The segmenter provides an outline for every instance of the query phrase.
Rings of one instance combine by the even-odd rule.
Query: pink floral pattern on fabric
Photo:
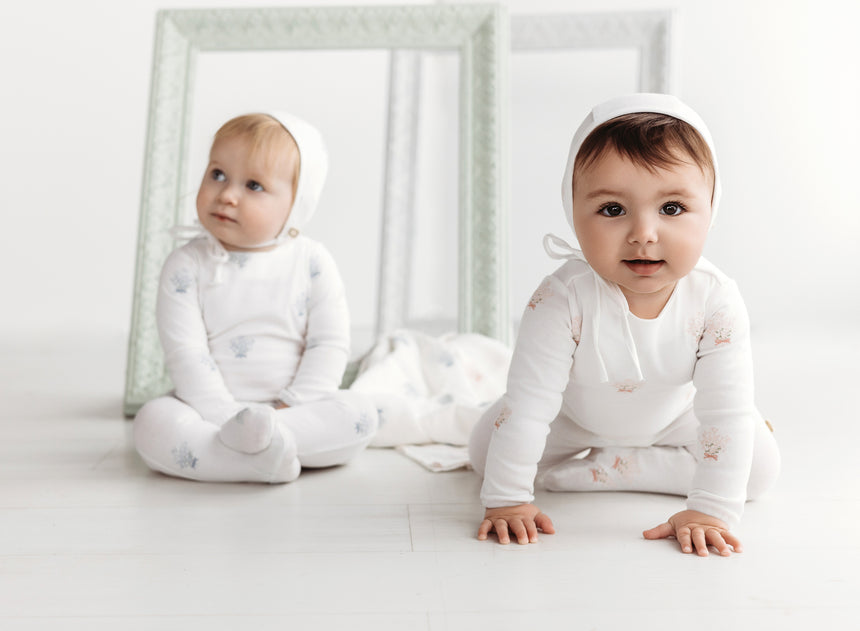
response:
[[[495,429],[498,430],[504,424],[508,421],[512,413],[511,408],[505,405],[500,411],[495,420],[494,425]]]
[[[528,304],[528,309],[535,310],[538,305],[546,299],[554,295],[554,293],[549,285],[549,281],[545,280],[535,291]]]
[[[607,486],[611,488],[617,485],[620,480],[634,477],[639,471],[639,466],[636,457],[630,453],[622,453],[614,456],[611,465],[607,467],[602,466],[596,463],[595,466],[589,469],[593,483]]]
[[[730,442],[730,438],[719,431],[717,427],[712,426],[702,431],[699,439],[700,445],[703,451],[703,456],[704,460],[710,460],[715,462],[719,461],[720,455],[724,452],[726,445]]]
[[[604,484],[608,483],[608,475],[606,471],[601,467],[597,467],[590,469],[592,476],[593,480],[592,481],[596,483],[600,483]]]
[[[633,393],[637,391],[640,386],[636,383],[630,382],[626,382],[613,384],[616,389],[618,393]]]
[[[636,459],[632,456],[625,456],[617,455],[611,468],[617,472],[619,476],[624,478],[631,477],[637,473],[639,469]]]
[[[705,328],[705,332],[713,338],[715,346],[726,344],[730,344],[732,340],[733,330],[734,323],[732,319],[722,312],[716,312],[707,322]]]

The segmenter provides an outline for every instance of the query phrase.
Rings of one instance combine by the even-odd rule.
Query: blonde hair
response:
[[[241,137],[247,140],[253,153],[261,152],[265,155],[266,162],[270,165],[283,158],[291,158],[294,166],[292,177],[293,196],[295,196],[300,173],[301,158],[298,146],[294,138],[284,126],[276,119],[266,114],[258,113],[252,113],[235,117],[222,125],[215,134],[213,141],[213,146],[220,141]]]

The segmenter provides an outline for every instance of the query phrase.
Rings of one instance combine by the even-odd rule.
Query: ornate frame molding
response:
[[[168,232],[180,216],[179,191],[185,177],[196,57],[200,52],[309,49],[455,49],[460,54],[460,123],[459,188],[460,253],[459,328],[507,340],[509,326],[507,303],[507,191],[505,185],[507,139],[506,99],[509,32],[504,8],[496,5],[433,5],[404,7],[282,8],[249,9],[163,10],[157,17],[134,287],[134,300],[129,341],[124,412],[131,416],[144,402],[169,390],[154,317],[159,270],[174,244]],[[398,158],[396,148],[387,159],[392,168]],[[393,204],[384,221],[386,226],[396,212]],[[402,253],[383,259],[384,269],[389,259],[397,260]]]
[[[567,49],[594,49],[633,48],[639,52],[640,59],[639,86],[640,91],[671,92],[675,86],[672,59],[674,44],[674,11],[619,12],[586,14],[540,14],[511,16],[511,51]]]

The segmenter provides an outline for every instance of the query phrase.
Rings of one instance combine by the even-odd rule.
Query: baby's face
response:
[[[701,255],[710,224],[713,183],[696,164],[687,162],[651,171],[630,161],[613,150],[609,150],[595,163],[575,174],[573,187],[573,217],[576,233],[584,254],[592,268],[605,279],[618,285],[627,300],[631,312],[642,318],[656,318],[670,297],[678,280],[691,272]]]
[[[245,137],[239,136],[218,141],[212,146],[209,163],[197,196],[197,212],[200,223],[215,236],[227,250],[243,250],[274,239],[281,231],[289,215],[293,201],[293,158],[269,160],[260,152],[254,153]]]

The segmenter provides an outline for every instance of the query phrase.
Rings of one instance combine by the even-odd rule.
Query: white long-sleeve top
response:
[[[505,404],[490,443],[481,498],[487,508],[533,502],[534,480],[551,422],[562,412],[563,416],[615,445],[646,446],[692,406],[698,422],[698,465],[686,506],[736,525],[742,513],[752,456],[754,419],[753,376],[747,313],[736,284],[703,259],[689,275],[679,281],[667,305],[655,320],[642,320],[630,313],[621,290],[600,278],[584,260],[572,258],[542,282],[524,311],[508,377]]]
[[[321,398],[339,387],[349,354],[349,319],[343,284],[332,256],[321,244],[301,235],[267,251],[228,253],[205,237],[197,238],[169,254],[161,274],[157,305],[157,322],[167,368],[173,382],[176,396],[196,409],[206,419],[220,424],[250,402],[268,402],[280,400],[291,406]]]

